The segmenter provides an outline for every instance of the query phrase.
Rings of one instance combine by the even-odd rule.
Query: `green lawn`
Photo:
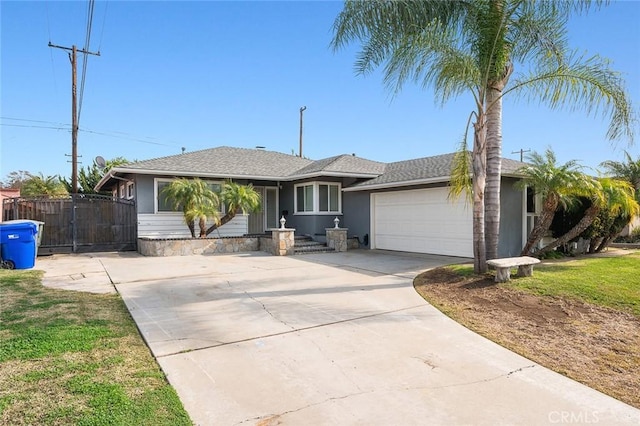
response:
[[[640,252],[636,252],[618,257],[586,257],[578,259],[568,259],[548,261],[534,267],[533,277],[517,277],[512,274],[512,280],[502,285],[523,290],[537,295],[558,296],[578,299],[588,303],[624,311],[640,316]],[[452,268],[462,275],[472,274],[472,268],[468,266],[453,266]]]
[[[566,297],[578,299],[593,304],[629,312],[640,317],[640,252],[635,253],[617,257],[585,258],[574,260],[557,261],[534,267],[534,273],[532,277],[524,277],[511,280],[509,285],[535,294]]]
[[[99,295],[45,288],[41,284],[41,273],[36,271],[16,271],[0,270],[0,424],[25,425],[135,425],[142,424],[165,425],[191,425],[190,420],[177,396],[142,340],[126,308],[118,295]]]

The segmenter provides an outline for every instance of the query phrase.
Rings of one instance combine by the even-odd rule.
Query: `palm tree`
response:
[[[198,220],[200,232],[199,237],[203,238],[207,236],[206,222],[207,218],[213,218],[216,222],[219,217],[219,207],[220,203],[218,194],[212,190],[206,182],[198,178],[190,179],[180,178],[174,180],[161,191],[172,203],[175,210],[182,210],[184,219],[191,234],[192,238],[195,238],[195,221]]]
[[[260,195],[254,188],[252,184],[242,185],[230,181],[226,181],[223,187],[220,196],[226,208],[226,214],[205,231],[207,236],[212,232],[230,221],[240,212],[244,214],[259,211],[261,202]]]
[[[528,187],[533,188],[535,192],[542,200],[542,208],[537,221],[530,233],[521,255],[527,255],[532,254],[541,239],[549,230],[555,214],[559,207],[567,207],[575,203],[580,196],[587,196],[593,193],[592,188],[594,184],[593,180],[581,172],[581,168],[576,161],[571,161],[559,166],[554,153],[549,147],[543,156],[534,151],[528,158],[529,164],[518,171],[524,177],[518,183],[521,188]]]
[[[635,199],[634,189],[631,184],[625,181],[611,178],[600,178],[596,180],[597,184],[592,187],[591,201],[591,205],[586,211],[582,219],[570,230],[565,234],[541,249],[537,254],[542,255],[562,245],[567,243],[577,237],[590,226],[602,210],[607,209],[614,215],[619,215],[629,216],[637,214],[640,210],[640,206]]]
[[[500,199],[502,98],[509,93],[520,94],[525,90],[553,108],[568,105],[585,109],[588,113],[600,111],[612,117],[608,137],[631,136],[632,112],[623,83],[618,74],[609,68],[607,61],[597,56],[586,59],[571,52],[566,44],[566,22],[570,13],[587,9],[591,2],[505,0],[413,1],[354,1],[348,1],[334,23],[333,48],[337,49],[354,40],[362,41],[363,46],[356,60],[357,73],[365,74],[384,64],[384,83],[396,94],[409,79],[423,87],[434,86],[436,96],[443,102],[464,93],[472,94],[475,106],[467,125],[473,120],[473,145],[471,166],[473,199],[474,265],[475,272],[486,272],[486,258],[497,257]],[[525,64],[522,74],[514,75],[514,64]],[[454,165],[458,170],[466,165],[465,156],[461,155],[462,165]],[[454,194],[462,191],[454,182]],[[466,151],[466,134],[461,147]]]
[[[33,175],[22,182],[21,191],[21,196],[37,196],[58,197],[68,195],[68,192],[65,186],[57,176],[45,176],[41,173],[38,175]]]
[[[611,176],[625,180],[635,187],[636,200],[640,201],[640,157],[636,160],[634,160],[629,152],[624,151],[625,157],[625,161],[621,162],[609,160],[602,163],[601,164]]]

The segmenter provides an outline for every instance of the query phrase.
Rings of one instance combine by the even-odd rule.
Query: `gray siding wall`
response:
[[[510,178],[502,178],[502,183],[500,201],[501,199],[500,237],[498,251],[499,257],[506,257],[519,256],[523,245],[522,239],[523,211],[523,198],[522,191],[515,188],[516,179]]]
[[[154,176],[146,175],[137,175],[135,178],[136,200],[138,214],[153,214],[155,209],[154,188]]]
[[[348,228],[348,237],[357,236],[359,239],[361,248],[369,248],[368,243],[365,247],[364,243],[364,235],[369,234],[370,239],[370,197],[370,193],[366,192],[343,192],[343,218],[340,226]]]

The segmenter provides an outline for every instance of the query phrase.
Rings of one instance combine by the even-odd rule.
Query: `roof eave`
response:
[[[439,176],[441,177],[428,178],[404,181],[391,182],[378,184],[364,185],[342,189],[345,192],[367,191],[370,190],[385,189],[397,187],[412,186],[435,183],[448,182],[451,178],[448,176]]]
[[[303,174],[293,175],[287,177],[280,180],[287,181],[293,181],[303,179],[313,178],[320,177],[345,177],[362,178],[371,179],[379,177],[382,173],[377,174],[365,173],[336,172],[324,171],[318,171],[320,172],[315,172]]]

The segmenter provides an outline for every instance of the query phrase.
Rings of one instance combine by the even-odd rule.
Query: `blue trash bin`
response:
[[[0,257],[4,265],[11,269],[28,269],[34,267],[37,253],[37,240],[38,224],[28,221],[10,223],[0,223]]]

